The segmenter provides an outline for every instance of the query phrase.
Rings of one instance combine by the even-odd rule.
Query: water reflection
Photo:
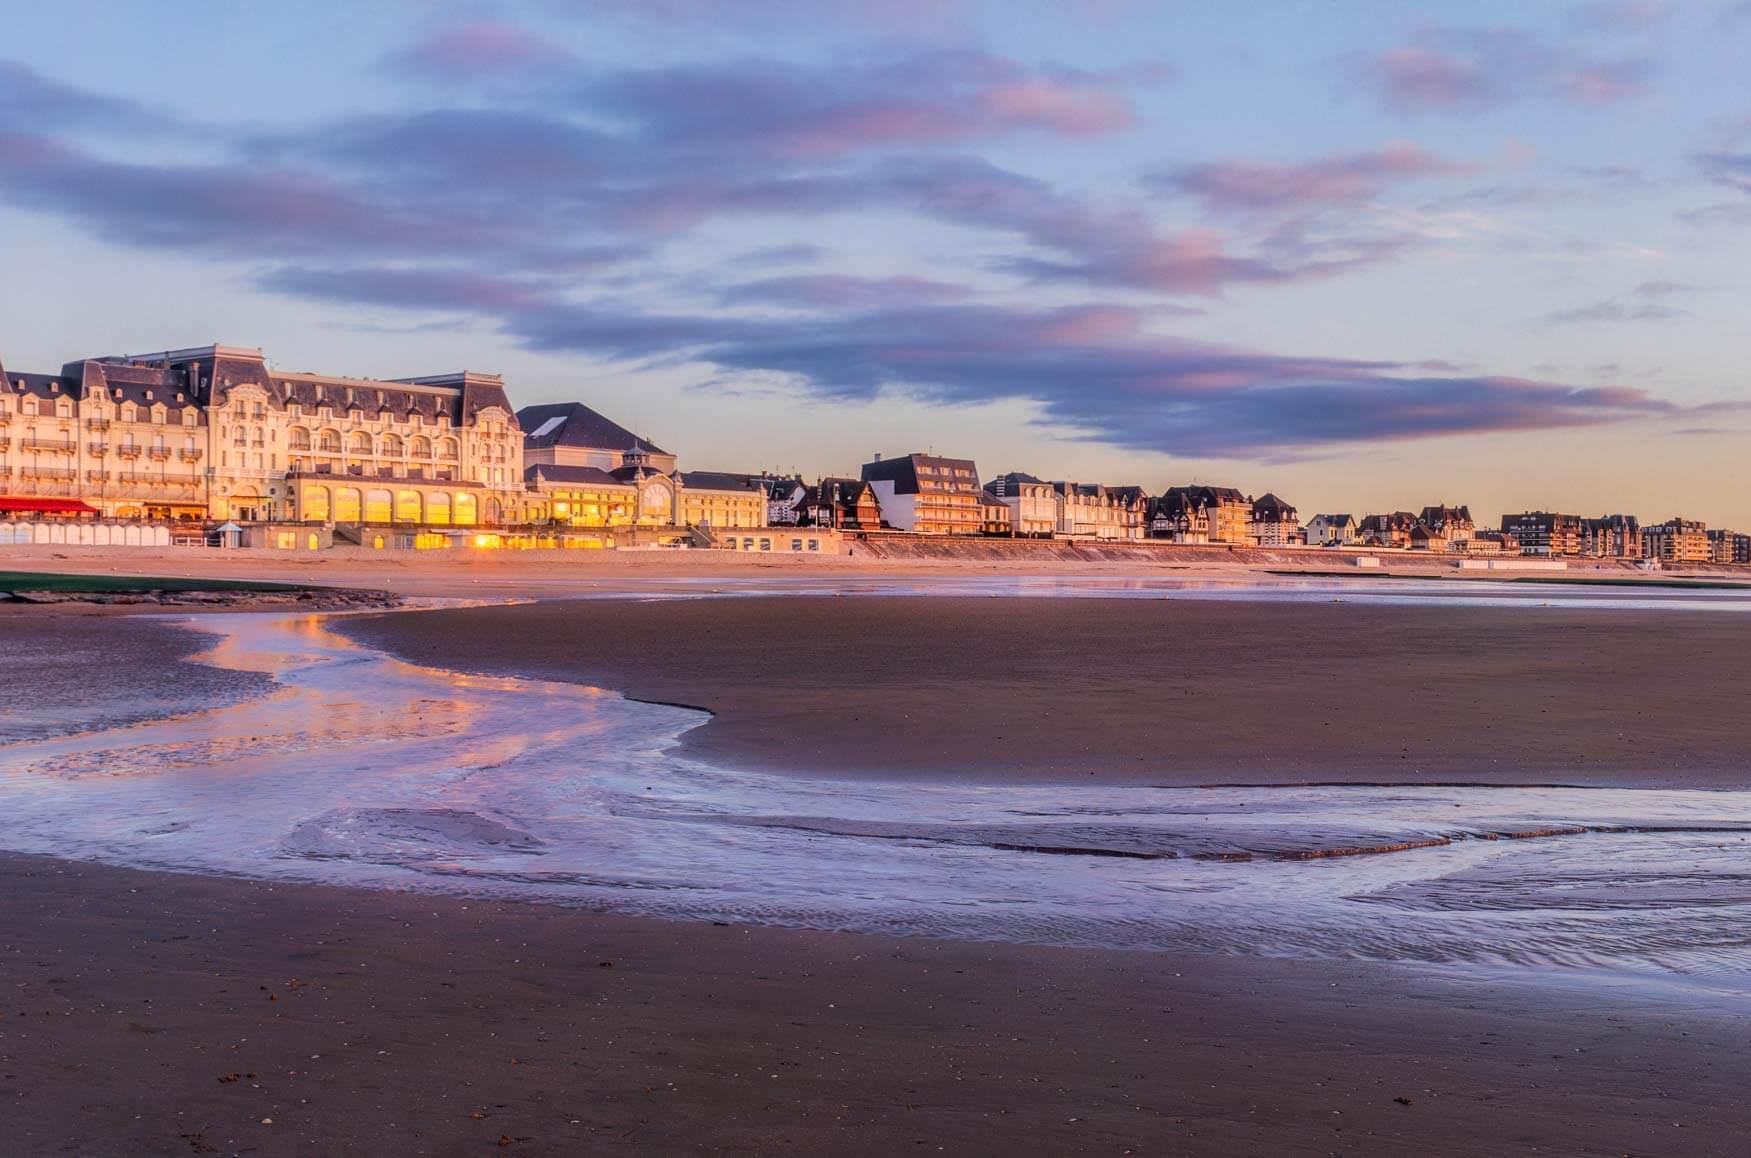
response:
[[[214,639],[208,663],[273,675],[279,690],[247,705],[0,748],[4,848],[138,866],[556,901],[636,913],[1059,944],[1505,965],[1547,964],[1655,971],[1740,985],[1751,973],[1751,794],[1741,792],[1399,787],[1170,789],[889,785],[726,772],[677,755],[673,745],[704,716],[573,685],[444,673],[395,661],[338,637],[321,617],[211,616],[194,625]]]

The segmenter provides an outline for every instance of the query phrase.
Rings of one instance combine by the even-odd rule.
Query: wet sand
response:
[[[1695,787],[1751,786],[1751,737],[1742,726],[1742,694],[1751,670],[1751,616],[1731,613],[1129,599],[793,597],[654,602],[564,602],[373,617],[346,625],[355,637],[420,663],[500,674],[522,674],[608,686],[640,699],[705,707],[718,715],[685,737],[692,753],[728,766],[830,775],[1156,784],[1343,782],[1440,782]]]
[[[1595,992],[1374,966],[996,946],[616,918],[557,908],[168,875],[0,855],[0,1096],[10,1153],[101,1155],[836,1154],[1568,1154],[1740,1154],[1751,1116],[1742,1095],[1751,1074],[1743,1009],[1654,1002],[1628,984]]]
[[[162,718],[270,692],[273,682],[261,674],[218,669],[190,659],[209,646],[209,640],[168,620],[123,615],[125,607],[63,604],[38,607],[0,604],[0,733],[0,743],[61,734],[88,727],[94,719],[117,723]]]

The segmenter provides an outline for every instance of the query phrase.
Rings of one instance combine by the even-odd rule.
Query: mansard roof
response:
[[[1255,517],[1265,516],[1277,521],[1292,519],[1297,515],[1296,508],[1272,493],[1268,492],[1253,502],[1252,509]]]
[[[720,472],[700,471],[680,472],[679,478],[685,488],[705,490],[752,492],[761,492],[764,488],[757,480],[759,476],[753,476]]]
[[[533,485],[543,481],[568,485],[621,487],[627,484],[611,473],[596,467],[549,464],[537,464],[526,467],[524,474],[526,483]]]
[[[864,464],[861,471],[863,481],[892,481],[897,494],[922,494],[921,470],[928,467],[937,470],[965,470],[971,474],[976,488],[977,470],[973,460],[941,457],[927,454],[915,453],[895,458],[880,459]]]

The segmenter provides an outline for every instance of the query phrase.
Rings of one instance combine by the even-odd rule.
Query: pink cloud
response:
[[[1467,172],[1469,168],[1442,159],[1413,144],[1399,142],[1369,152],[1341,155],[1300,163],[1279,163],[1236,161],[1190,166],[1156,177],[1151,183],[1200,198],[1212,210],[1255,210],[1362,203],[1378,197],[1391,183]]]
[[[982,102],[985,110],[996,122],[1030,126],[1071,136],[1099,135],[1131,127],[1135,120],[1133,110],[1119,94],[1085,85],[1074,85],[1039,77],[993,86],[984,92]]]
[[[532,32],[514,25],[484,21],[441,30],[396,55],[393,60],[406,71],[437,77],[471,76],[514,73],[526,69],[551,67],[567,63],[572,59],[569,53]]]

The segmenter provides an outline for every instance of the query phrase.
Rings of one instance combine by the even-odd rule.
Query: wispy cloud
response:
[[[1398,142],[1370,151],[1336,155],[1297,163],[1282,163],[1238,160],[1182,166],[1153,174],[1146,179],[1154,189],[1196,197],[1212,212],[1228,212],[1353,206],[1375,200],[1393,184],[1432,177],[1465,174],[1470,168],[1443,159],[1414,144]]]
[[[1555,311],[1545,317],[1547,321],[1560,324],[1615,322],[1659,322],[1690,316],[1688,311],[1672,303],[1696,292],[1696,287],[1678,282],[1657,280],[1643,282],[1624,295],[1570,309]]]
[[[1531,98],[1554,99],[1580,105],[1608,105],[1642,95],[1651,76],[1651,64],[1641,57],[1597,58],[1554,46],[1527,30],[1515,28],[1441,28],[1423,30],[1410,43],[1353,61],[1356,73],[1386,108],[1400,112],[1473,112]]]

